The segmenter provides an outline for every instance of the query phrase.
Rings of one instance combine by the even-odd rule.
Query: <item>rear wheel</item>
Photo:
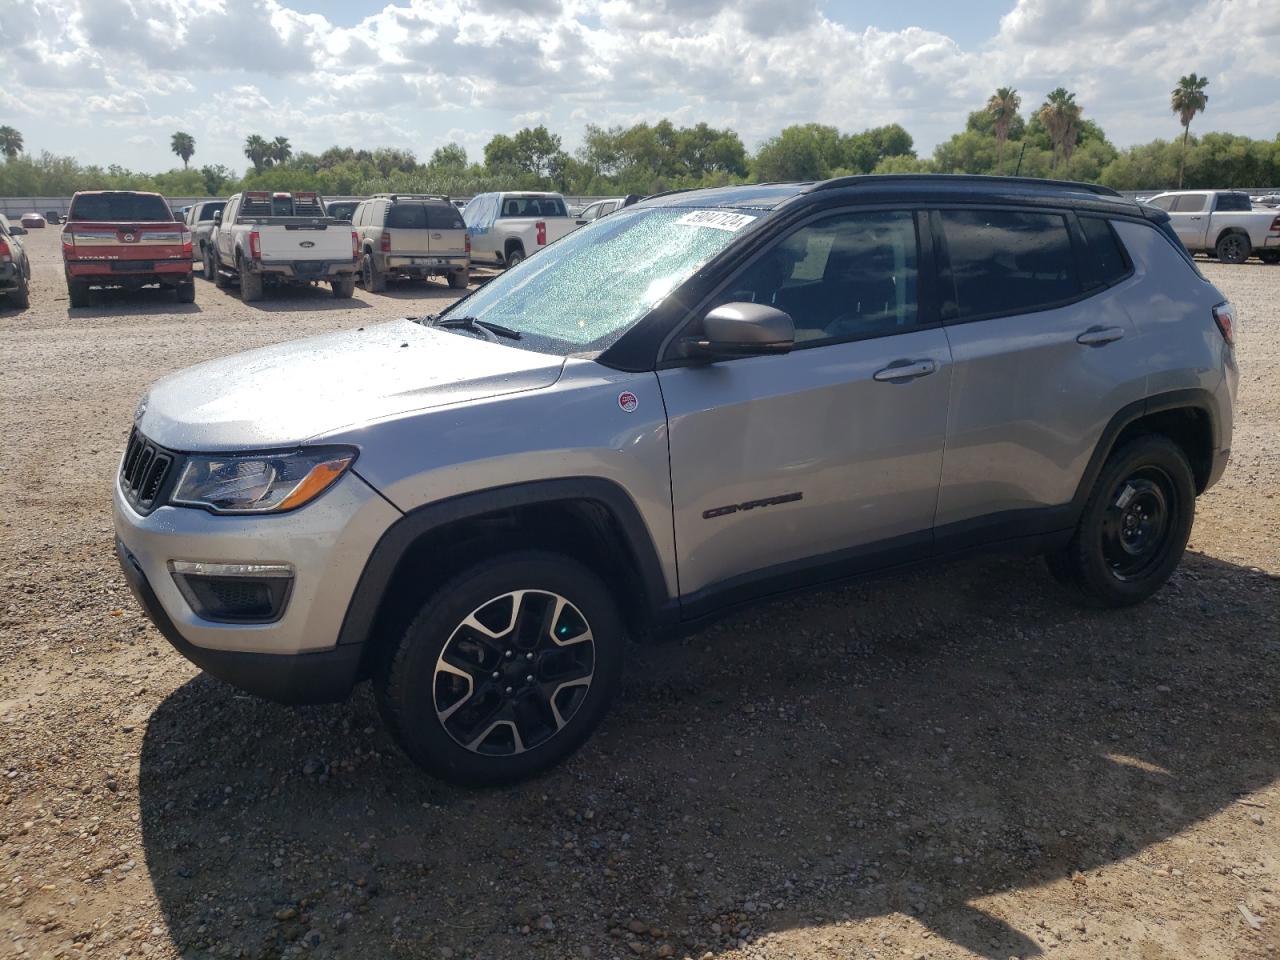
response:
[[[17,288],[8,295],[12,303],[19,309],[25,309],[29,307],[30,303],[29,277],[19,272]]]
[[[383,292],[386,288],[386,276],[378,270],[371,253],[366,252],[363,258],[361,268],[361,277],[364,288],[369,292]]]
[[[1243,263],[1248,260],[1251,252],[1251,243],[1246,235],[1238,233],[1229,233],[1219,239],[1215,249],[1217,257],[1221,262],[1236,264]]]
[[[626,632],[608,589],[589,569],[564,556],[534,550],[503,555],[473,567],[442,586],[428,599],[392,651],[375,670],[375,690],[381,712],[400,744],[415,762],[443,779],[467,784],[495,784],[517,780],[553,766],[580,746],[604,715],[619,680]]]
[[[192,279],[180,284],[174,288],[175,298],[178,303],[194,303],[196,296],[195,285]]]
[[[451,289],[466,289],[470,283],[470,275],[469,270],[461,270],[452,272],[448,274],[448,284]]]
[[[1280,251],[1274,250],[1268,250],[1257,253],[1259,257],[1264,263],[1271,264],[1275,264],[1280,263]]]
[[[69,305],[73,308],[82,308],[90,306],[90,289],[88,284],[83,281],[68,278]]]
[[[506,255],[506,264],[507,268],[511,268],[517,265],[525,259],[524,249],[517,246],[508,251]]]
[[[1183,450],[1166,437],[1154,434],[1136,437],[1108,458],[1088,499],[1072,541],[1062,551],[1047,558],[1052,575],[1091,605],[1110,607],[1126,606],[1147,599],[1167,581],[1182,557],[1194,521],[1196,489],[1194,476]]]
[[[355,279],[354,275],[343,277],[331,281],[331,287],[334,298],[339,299],[348,299],[353,296],[355,287]]]
[[[251,272],[245,269],[241,261],[239,275],[240,275],[241,297],[244,302],[260,301],[264,295],[264,278],[262,274]]]

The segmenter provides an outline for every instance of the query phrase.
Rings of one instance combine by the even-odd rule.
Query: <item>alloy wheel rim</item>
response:
[[[594,635],[583,613],[565,597],[549,591],[526,589],[507,592],[482,603],[458,624],[442,649],[435,666],[432,695],[437,721],[457,744],[474,753],[496,757],[517,755],[540,746],[565,729],[586,700],[596,663]]]
[[[1137,471],[1120,482],[1115,489],[1103,518],[1103,553],[1112,575],[1123,582],[1140,579],[1162,561],[1172,536],[1176,502],[1176,492],[1168,475],[1158,468],[1148,467]]]

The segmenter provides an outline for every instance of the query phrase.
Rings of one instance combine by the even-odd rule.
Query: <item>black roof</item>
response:
[[[893,200],[912,202],[1033,202],[1063,206],[1077,206],[1134,216],[1143,216],[1142,206],[1107,187],[1078,182],[1025,178],[967,175],[915,174],[888,175],[858,175],[813,182],[771,183],[676,191],[656,195],[643,201],[647,205],[659,205],[772,210],[801,198],[837,198],[872,203]]]

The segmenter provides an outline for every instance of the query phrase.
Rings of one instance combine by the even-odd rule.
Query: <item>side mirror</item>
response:
[[[795,323],[788,314],[772,306],[745,302],[734,302],[715,307],[704,316],[702,323],[702,336],[684,340],[685,356],[713,361],[738,357],[785,354],[791,351],[795,342]]]
[[[220,210],[214,213],[212,218],[214,225],[219,225],[222,221],[222,211]]]

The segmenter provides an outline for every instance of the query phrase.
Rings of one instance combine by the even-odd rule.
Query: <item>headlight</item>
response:
[[[220,513],[267,513],[289,511],[310,502],[340,478],[357,456],[353,450],[338,448],[315,448],[276,454],[257,454],[245,456],[190,456],[171,498],[173,504],[204,507]]]

